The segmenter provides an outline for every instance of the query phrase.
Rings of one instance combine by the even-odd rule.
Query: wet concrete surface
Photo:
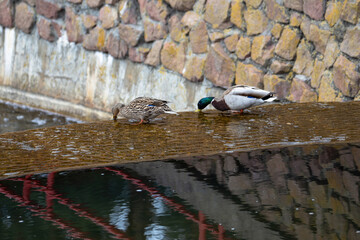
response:
[[[275,104],[253,108],[240,115],[236,115],[211,111],[201,113],[185,112],[177,116],[167,115],[149,124],[139,125],[134,125],[123,119],[114,122],[110,120],[83,124],[76,124],[0,134],[0,179],[32,173],[38,173],[85,167],[111,165],[121,163],[168,159],[173,158],[236,152],[257,149],[265,149],[283,146],[333,143],[358,142],[360,130],[360,102],[325,104],[321,103],[303,104]]]

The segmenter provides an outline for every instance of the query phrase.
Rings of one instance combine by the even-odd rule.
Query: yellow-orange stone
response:
[[[209,37],[212,42],[215,42],[225,38],[225,36],[223,32],[211,32],[213,33],[209,33]]]
[[[183,27],[187,27],[188,29],[192,29],[194,27],[202,20],[199,14],[193,11],[188,11],[188,13],[187,11],[183,17],[182,16],[181,23]]]
[[[245,64],[241,62],[238,62],[237,65],[236,72],[236,76],[235,83],[241,85],[248,85],[257,87],[262,88],[263,86],[263,80],[264,74],[261,70],[256,68],[254,65],[249,64]]]
[[[177,72],[181,74],[184,68],[185,64],[185,44],[183,43],[178,45],[173,42],[168,42],[163,45],[163,49],[161,51],[161,62],[165,67],[169,69]]]
[[[250,55],[251,49],[251,39],[246,37],[241,37],[238,42],[236,46],[236,54],[239,59],[244,59]]]
[[[107,5],[106,5],[102,7],[99,12],[99,18],[102,23],[102,27],[106,29],[108,29],[114,27],[116,22],[118,18],[118,14],[117,9],[114,8]]]
[[[295,12],[291,15],[290,20],[290,26],[297,27],[299,27],[301,25],[302,19],[302,15],[298,14],[300,13]]]
[[[297,46],[300,40],[300,38],[295,30],[293,30],[289,28],[285,28],[282,33],[281,37],[275,49],[275,53],[280,56],[287,60],[291,60],[295,57]]]
[[[169,24],[168,24],[170,32],[170,35],[171,39],[177,42],[179,42],[185,39],[188,32],[188,29],[183,28],[180,21],[180,16],[176,15],[173,15],[169,20]]]
[[[257,8],[261,5],[262,1],[263,0],[245,0],[247,6],[253,8]]]
[[[96,46],[99,49],[103,49],[105,47],[106,33],[104,29],[103,28],[99,28],[98,33],[98,40]]]
[[[310,30],[308,38],[308,40],[313,42],[315,46],[316,50],[323,54],[324,54],[327,43],[330,37],[331,33],[329,30],[325,30],[321,29],[317,26],[315,24],[311,24],[310,26]]]
[[[244,14],[245,19],[247,28],[247,34],[250,35],[254,35],[259,34],[265,31],[266,28],[268,23],[268,19],[267,18],[261,10],[256,10],[248,9]]]
[[[235,73],[235,63],[226,52],[223,47],[221,43],[216,43],[211,46],[206,58],[205,66],[205,70],[204,75],[205,73],[206,78],[213,82],[217,86],[230,87],[233,82],[234,77]]]
[[[189,36],[190,40],[191,48],[193,52],[198,54],[207,52],[208,44],[208,34],[207,30],[206,23],[202,20],[195,26],[193,28],[190,32]]]
[[[217,28],[225,21],[228,16],[229,3],[231,3],[227,0],[207,0],[206,7],[205,15],[204,18],[205,20],[213,25],[213,28]]]
[[[232,5],[231,12],[230,21],[234,24],[239,28],[243,30],[244,30],[244,28],[243,11],[244,9],[243,0],[233,0],[231,7]]]
[[[290,92],[289,100],[291,101],[298,102],[316,102],[317,100],[317,94],[302,80],[295,78],[294,78],[291,85]]]
[[[271,40],[271,36],[267,36],[262,35],[254,37],[251,49],[251,57],[253,61],[262,65],[265,65],[269,59],[270,59],[274,56],[273,51],[274,53],[274,44],[270,45]]]
[[[277,24],[274,25],[271,31],[271,33],[274,37],[278,39],[279,38],[280,38],[283,28],[282,25],[277,23]]]
[[[196,56],[192,56],[187,62],[185,68],[184,77],[191,81],[201,81],[203,78],[205,62],[205,58],[203,58]]]
[[[236,50],[236,46],[238,42],[239,38],[238,34],[234,34],[230,36],[225,39],[224,42],[226,47],[230,52],[234,52]]]
[[[324,61],[317,59],[316,58],[314,65],[313,71],[311,77],[311,86],[314,88],[318,88],[320,84],[321,77],[325,69],[325,66]]]
[[[340,54],[340,50],[339,45],[335,38],[335,36],[331,36],[326,47],[324,58],[324,62],[326,67],[327,68],[331,67],[334,63],[336,59],[339,55]]]
[[[340,96],[338,99],[336,90],[333,88],[334,84],[333,80],[333,76],[332,72],[328,71],[325,71],[321,77],[320,86],[318,89],[319,96],[318,101],[321,102],[330,102],[342,100]],[[338,94],[341,95],[341,93]]]
[[[332,28],[340,18],[341,14],[342,3],[340,2],[329,2],[328,5],[325,15],[325,19]]]
[[[275,92],[276,94],[277,99],[283,99],[287,97],[289,93],[290,87],[290,82],[284,79],[283,79],[276,75],[270,75],[268,74],[264,76],[264,81],[263,79],[264,85],[264,90]]]
[[[304,39],[302,39],[300,44],[297,50],[297,55],[295,63],[293,69],[293,71],[299,74],[306,75],[304,76],[310,77],[312,73],[313,69],[313,64],[314,60],[312,58],[311,51],[310,53],[311,45]]]
[[[343,7],[341,13],[341,19],[350,23],[355,24],[357,23],[359,15],[359,4],[360,4],[359,0],[345,0],[343,4]]]
[[[84,23],[85,28],[89,29],[92,28],[96,25],[96,22],[98,18],[96,16],[88,15],[82,15],[83,25]]]

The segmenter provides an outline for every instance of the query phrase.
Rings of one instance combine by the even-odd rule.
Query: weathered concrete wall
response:
[[[78,44],[70,43],[64,37],[53,43],[40,39],[36,33],[29,35],[15,29],[0,28],[0,46],[2,50],[0,54],[1,61],[0,68],[0,98],[83,118],[91,119],[108,118],[113,103],[120,102],[128,102],[138,96],[150,96],[170,100],[172,108],[182,111],[195,109],[196,100],[205,95],[219,95],[222,91],[213,87],[209,81],[201,84],[196,84],[186,80],[177,74],[164,71],[156,71],[151,67],[144,65],[132,63],[131,61],[115,59],[111,56],[102,52],[87,51]]]
[[[204,95],[202,82],[208,80],[215,86],[228,87],[235,83],[253,85],[277,92],[279,97],[299,102],[316,101],[344,101],[360,99],[359,89],[360,75],[359,70],[360,50],[358,42],[360,35],[360,2],[356,0],[325,1],[291,0],[155,0],[30,0],[22,1],[0,0],[0,24],[4,27],[1,31],[2,57],[8,65],[1,66],[0,84],[33,93],[44,94],[54,98],[106,110],[115,101],[136,97],[127,92],[130,87],[135,94],[149,93],[164,98],[170,93],[170,100],[176,101],[179,93],[184,100],[178,108],[182,110],[193,109],[198,96],[192,94]],[[190,94],[178,89],[174,92],[174,85],[181,83]],[[164,79],[155,82],[147,78]],[[14,33],[9,29],[13,27],[17,29]],[[39,86],[33,91],[30,86]],[[120,85],[117,79],[124,79]],[[166,86],[160,81],[167,81]]]

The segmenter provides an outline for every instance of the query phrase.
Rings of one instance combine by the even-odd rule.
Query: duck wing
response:
[[[167,104],[168,102],[164,100],[157,99],[148,97],[137,97],[128,104],[134,106],[134,105],[141,106],[150,106],[155,107],[153,106],[160,107]]]
[[[160,106],[158,107],[162,106],[167,105],[165,104],[170,103],[168,101],[159,99],[150,99],[152,100],[148,102],[150,102],[149,104],[156,106]]]
[[[145,115],[153,114],[157,113],[158,114],[166,112],[167,113],[176,113],[167,105],[168,101],[154,98],[146,97],[139,97],[130,102],[129,107],[135,109],[137,110],[135,111],[143,111]]]
[[[231,87],[225,91],[223,96],[228,95],[236,95],[248,97],[257,98],[265,100],[271,97],[275,93],[261,89],[251,86],[241,85],[238,85]]]
[[[151,107],[156,107],[158,112],[159,113],[163,113],[178,114],[170,108],[167,104],[169,103],[169,101],[158,99],[151,98],[151,100],[149,100],[149,104],[146,106]]]
[[[166,104],[169,102],[165,100],[158,99],[147,97],[138,97],[136,98],[131,102],[133,102],[141,104],[147,104],[157,106],[163,106],[161,105]]]

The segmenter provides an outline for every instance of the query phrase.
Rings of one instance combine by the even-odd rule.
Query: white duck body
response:
[[[261,99],[245,97],[246,96],[234,95],[228,95],[223,97],[230,110],[238,110],[250,108],[250,107],[260,105],[264,103],[265,101]]]
[[[273,93],[265,90],[250,86],[242,85],[236,85],[226,90],[223,94],[221,98],[214,98],[211,103],[217,109],[223,111],[227,110],[240,111],[244,109],[263,104],[263,103],[272,101],[277,98],[272,98]]]

